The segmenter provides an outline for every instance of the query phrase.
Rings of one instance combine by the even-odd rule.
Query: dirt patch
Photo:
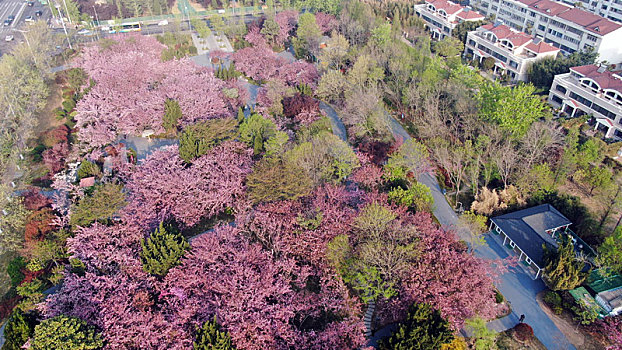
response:
[[[537,295],[536,300],[540,307],[550,318],[555,324],[559,330],[563,333],[570,343],[574,345],[577,349],[588,350],[603,350],[605,347],[597,341],[580,326],[577,322],[573,320],[572,314],[565,309],[560,316],[556,314],[544,303],[543,298],[545,290]]]
[[[48,86],[50,90],[50,94],[43,109],[39,112],[37,125],[35,128],[35,135],[38,135],[44,132],[64,124],[64,120],[58,120],[54,112],[55,109],[61,107],[63,99],[62,96],[62,86],[58,84],[52,79]]]

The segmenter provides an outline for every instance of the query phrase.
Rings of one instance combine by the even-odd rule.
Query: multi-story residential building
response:
[[[618,74],[609,71],[604,67],[593,65],[585,65],[571,68],[569,73],[556,75],[551,87],[548,100],[551,105],[559,108],[570,117],[574,117],[587,114],[594,117],[595,129],[603,131],[607,138],[622,139],[622,77]]]
[[[586,10],[601,16],[618,22],[622,22],[622,0],[580,0],[580,7]],[[578,3],[577,1],[567,0],[557,0],[565,3],[569,5],[574,5]]]
[[[534,62],[547,57],[555,57],[561,50],[538,39],[534,40],[531,36],[513,29],[505,25],[500,25],[488,24],[478,28],[474,31],[468,32],[465,48],[465,56],[470,57],[481,62],[488,57],[492,57],[495,61],[495,66],[493,72],[500,75],[505,74],[509,75],[512,82],[523,81],[527,81],[527,67]]]
[[[426,0],[424,4],[415,5],[415,10],[419,17],[423,19],[433,39],[441,40],[447,36],[450,36],[452,31],[460,22],[467,21],[477,21],[484,20],[485,17],[477,12],[447,0]]]
[[[616,64],[622,62],[622,25],[584,10],[550,0],[477,0],[480,13],[487,15],[494,15],[496,19],[513,28],[530,34],[535,38],[539,38],[559,48],[566,54],[582,50],[592,49],[599,53],[599,61],[605,61]]]

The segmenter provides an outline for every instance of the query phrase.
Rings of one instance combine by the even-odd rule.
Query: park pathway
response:
[[[525,314],[525,321],[532,327],[537,338],[550,350],[576,350],[548,316],[540,307],[536,300],[536,295],[545,288],[544,284],[540,279],[534,280],[529,272],[522,268],[519,263],[519,266],[510,266],[508,271],[500,276],[496,285],[499,290],[512,306],[512,313],[506,317],[492,321],[488,324],[489,328],[500,331],[512,328],[518,321],[518,315]],[[429,187],[434,198],[435,208],[433,213],[443,228],[453,230],[463,241],[470,242],[470,233],[457,229],[459,225],[458,217],[453,209],[446,200],[434,174],[427,173],[420,177],[419,181]],[[474,254],[479,257],[490,260],[506,259],[510,254],[492,234],[485,235],[486,244],[475,247]],[[395,136],[407,141],[411,137],[398,121],[389,116],[390,128]]]

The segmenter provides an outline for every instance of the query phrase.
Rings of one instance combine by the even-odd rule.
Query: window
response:
[[[538,30],[543,31],[545,31],[545,26],[543,25],[538,25]]]
[[[587,99],[583,97],[578,95],[575,93],[571,91],[569,96],[574,100],[590,108],[592,107],[592,102]]]
[[[516,246],[514,242],[512,241],[510,241],[509,245],[513,248]]]
[[[552,95],[552,96],[551,100],[561,105],[563,102],[563,101],[560,97],[556,95]]]
[[[474,40],[470,39],[469,38],[468,45],[473,46],[475,47],[476,43]]]
[[[589,34],[588,33],[587,38],[588,40],[594,42],[598,41],[597,40],[597,37],[593,35]]]
[[[532,263],[532,260],[528,257],[526,257],[525,262],[529,265],[533,264]]]
[[[580,41],[576,39],[570,37],[566,35],[564,35],[563,39],[571,43],[575,44],[579,44]]]
[[[566,88],[558,84],[557,86],[556,84],[555,90],[556,90],[564,94],[566,94],[567,90]]]
[[[513,68],[517,68],[518,67],[518,63],[514,61],[510,60],[509,65],[509,66]]]
[[[592,108],[597,112],[610,119],[614,120],[616,116],[616,114],[597,104],[593,104]]]

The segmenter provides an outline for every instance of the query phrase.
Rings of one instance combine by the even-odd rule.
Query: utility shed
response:
[[[536,272],[536,279],[540,276],[541,271],[544,267],[543,255],[544,251],[543,246],[549,246],[556,249],[558,245],[556,237],[561,233],[565,233],[567,229],[572,223],[563,215],[559,211],[549,204],[543,204],[537,206],[505,214],[491,219],[490,229],[504,237],[503,244],[507,244],[510,249],[516,249],[520,252],[519,260],[525,259],[524,263],[535,268]]]

